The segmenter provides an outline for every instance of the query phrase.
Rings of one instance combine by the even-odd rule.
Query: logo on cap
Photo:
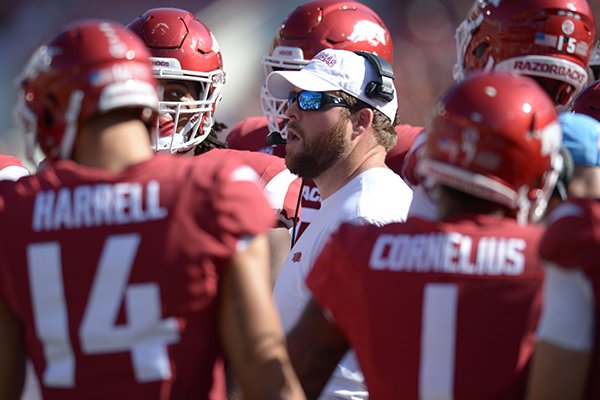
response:
[[[330,67],[334,67],[337,63],[337,59],[334,55],[326,53],[327,52],[320,52],[320,53],[316,55],[314,59],[320,61],[324,63],[328,66]]]

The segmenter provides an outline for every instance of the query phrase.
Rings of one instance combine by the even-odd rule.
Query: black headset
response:
[[[355,51],[355,53],[367,59],[376,70],[378,79],[368,83],[365,89],[367,97],[382,100],[388,102],[394,101],[394,86],[393,82],[394,78],[394,73],[390,64],[383,58],[375,54],[363,51]]]

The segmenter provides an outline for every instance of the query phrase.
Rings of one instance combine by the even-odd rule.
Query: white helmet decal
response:
[[[386,33],[385,29],[381,26],[371,21],[366,20],[362,20],[357,22],[354,26],[353,31],[347,38],[350,41],[355,43],[360,42],[367,41],[371,45],[376,47],[379,43],[386,45]]]

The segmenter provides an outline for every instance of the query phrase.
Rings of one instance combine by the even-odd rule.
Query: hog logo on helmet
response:
[[[381,44],[385,45],[387,40],[386,35],[385,29],[381,26],[371,21],[365,20],[361,20],[356,23],[352,32],[348,37],[348,40],[354,42],[367,42],[373,46]]]
[[[558,151],[561,139],[561,132],[554,104],[544,91],[531,78],[505,73],[492,72],[474,75],[457,84],[442,96],[434,109],[425,144],[423,156],[418,165],[419,173],[439,183],[504,206],[514,211],[519,221],[538,220],[542,215],[557,178],[559,163]]]
[[[35,146],[37,142],[49,160],[71,158],[76,135],[89,119],[98,114],[121,108],[140,108],[142,119],[149,122],[157,108],[158,97],[147,50],[139,39],[131,36],[129,31],[119,24],[107,21],[87,21],[68,25],[48,43],[35,51],[23,72],[17,80],[20,87],[19,99],[14,111],[15,122],[24,130],[28,156],[34,161]]]
[[[276,35],[269,53],[263,60],[266,76],[274,70],[299,70],[321,51],[328,48],[355,51],[364,51],[376,54],[392,64],[393,48],[390,32],[379,16],[367,6],[355,1],[342,0],[338,1],[326,0],[312,0],[298,7],[286,18]],[[283,139],[287,138],[286,115],[287,101],[275,98],[263,85],[261,92],[261,108],[266,118],[270,132],[279,131]]]
[[[546,91],[557,105],[566,105],[587,82],[587,67],[595,34],[594,17],[586,0],[520,0],[518,1],[475,1],[468,18],[459,25],[455,34],[457,50],[457,62],[454,68],[455,80],[460,81],[469,73],[479,70],[487,71],[494,70],[524,74],[534,78]]]

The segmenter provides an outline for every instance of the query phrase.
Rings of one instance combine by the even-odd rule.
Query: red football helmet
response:
[[[469,15],[456,30],[457,60],[454,71],[455,80],[462,80],[466,73],[477,70],[493,70],[511,72],[531,76],[543,87],[557,105],[565,105],[587,82],[587,67],[595,37],[594,18],[591,10],[586,0],[476,0]]]
[[[570,110],[577,113],[585,114],[594,118],[600,122],[600,81],[596,81],[587,87],[575,97],[570,106]]]
[[[557,156],[561,143],[561,131],[554,105],[545,92],[531,78],[500,72],[473,74],[446,92],[437,102],[428,128],[423,157],[418,166],[420,175],[429,177],[439,183],[516,210],[519,221],[538,220],[542,215],[557,178],[561,158]]]
[[[388,29],[378,15],[367,6],[356,1],[318,0],[309,2],[296,8],[287,18],[276,33],[270,52],[263,60],[266,75],[275,70],[298,70],[305,66],[317,53],[327,48],[340,49],[352,51],[367,51],[378,55],[392,63],[393,47],[391,36]],[[263,84],[261,94],[261,105],[263,113],[266,117],[270,131],[281,131],[282,137],[287,138],[286,129],[277,122],[288,118],[284,115],[288,100],[277,99],[271,95]]]
[[[18,79],[20,87],[19,101],[15,109],[15,119],[25,132],[31,133],[27,142],[29,156],[33,157],[36,139],[49,160],[68,159],[72,156],[72,150],[76,135],[92,116],[121,108],[140,108],[142,120],[150,122],[157,109],[158,94],[149,59],[149,54],[143,43],[128,30],[119,24],[109,21],[89,20],[68,25],[50,41],[36,50]]]
[[[159,101],[159,136],[152,142],[156,151],[183,152],[190,150],[203,141],[209,134],[214,123],[214,114],[217,104],[221,98],[221,93],[225,80],[222,57],[217,40],[209,29],[190,12],[174,8],[156,8],[147,11],[127,26],[142,38],[151,53],[154,71],[160,83],[167,80],[194,82],[197,100],[191,101]],[[181,118],[186,120],[185,125],[179,123]]]

